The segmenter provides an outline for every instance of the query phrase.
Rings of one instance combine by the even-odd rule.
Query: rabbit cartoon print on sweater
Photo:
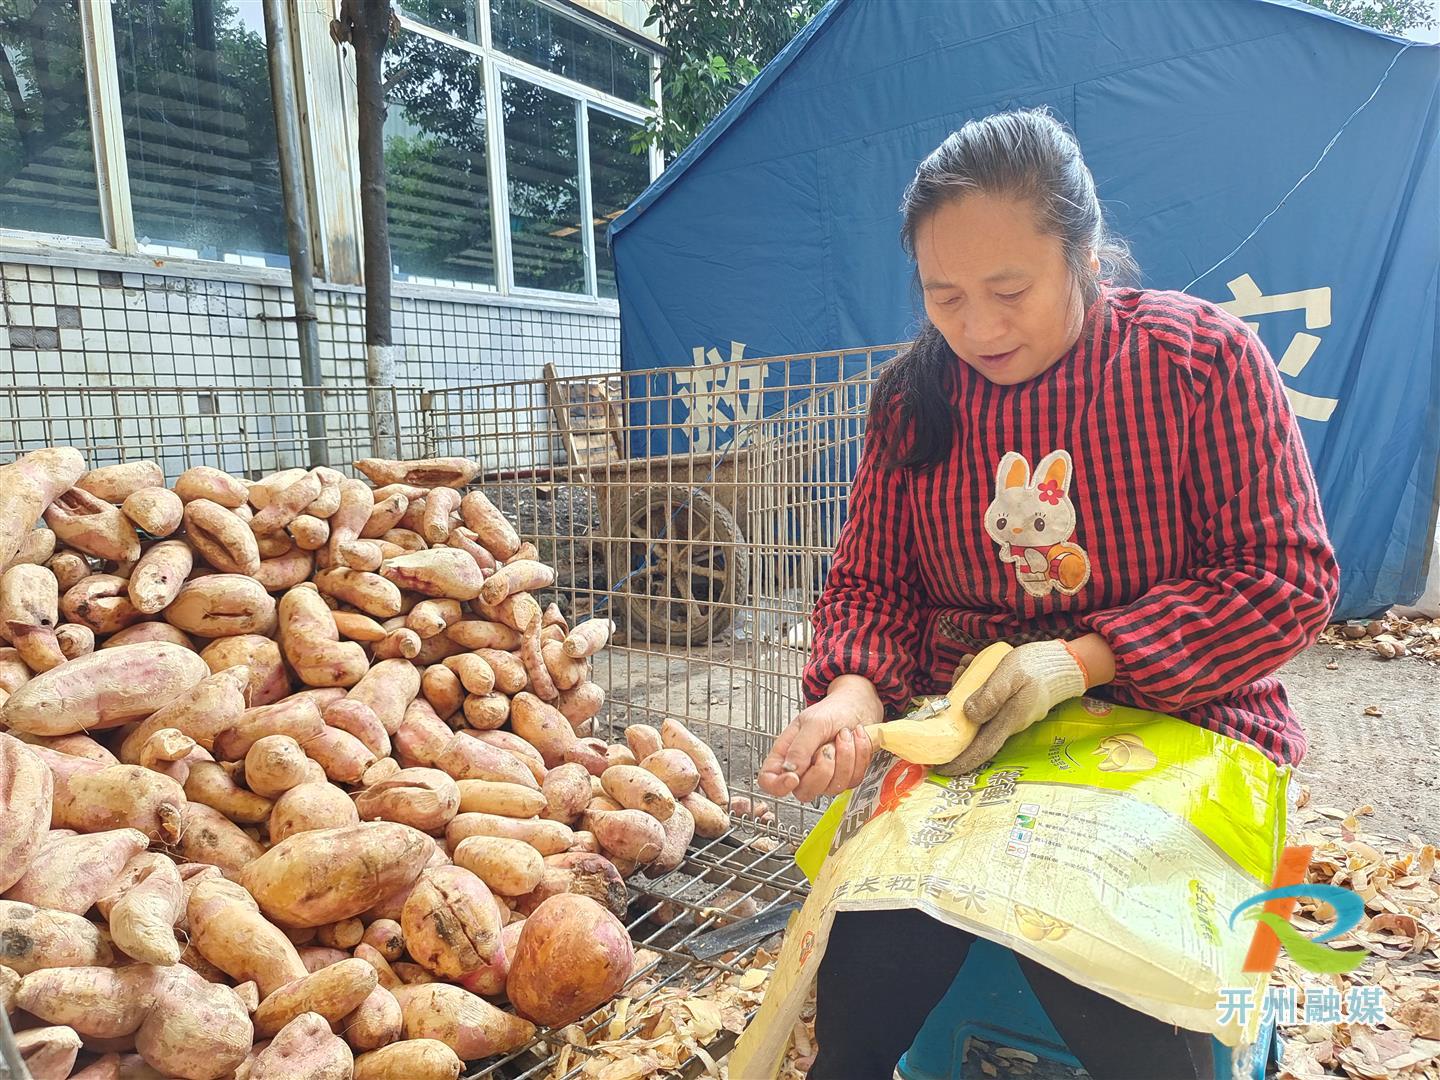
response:
[[[1042,458],[1033,475],[1025,455],[1012,451],[1003,455],[996,473],[996,495],[984,514],[985,531],[1000,546],[1000,560],[1013,565],[1019,583],[1027,594],[1040,599],[1057,590],[1064,595],[1075,595],[1091,578],[1091,563],[1084,549],[1069,540],[1076,530],[1076,511],[1068,495],[1074,467],[1068,451],[1055,450]]]

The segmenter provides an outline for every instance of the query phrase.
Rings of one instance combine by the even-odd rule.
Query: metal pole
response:
[[[290,45],[282,8],[283,0],[263,0],[272,98],[275,115],[280,179],[282,188],[306,420],[311,465],[328,465],[319,345],[310,229],[298,124],[298,110]]]

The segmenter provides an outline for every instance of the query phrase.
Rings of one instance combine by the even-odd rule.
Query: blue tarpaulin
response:
[[[1311,455],[1344,575],[1340,615],[1358,616],[1419,595],[1435,516],[1440,430],[1440,48],[1373,32],[1290,0],[988,0],[834,0],[649,188],[612,229],[621,311],[622,362],[626,371],[896,342],[913,335],[918,311],[909,264],[898,244],[898,201],[919,160],[966,120],[1008,108],[1046,104],[1075,130],[1115,230],[1130,242],[1149,287],[1182,289],[1220,303],[1255,326],[1282,370]]]

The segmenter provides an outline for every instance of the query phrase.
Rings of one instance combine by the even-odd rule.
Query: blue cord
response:
[[[1186,292],[1237,254],[1284,205],[1291,195],[1315,172],[1349,125],[1361,111],[1373,101],[1383,87],[1395,65],[1404,53],[1419,43],[1409,42],[1397,52],[1371,94],[1349,116],[1331,138],[1315,162],[1306,173],[1302,175],[1280,201],[1235,248],[1185,286],[1181,291]]]

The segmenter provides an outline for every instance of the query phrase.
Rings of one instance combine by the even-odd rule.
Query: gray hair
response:
[[[902,198],[902,245],[913,258],[916,233],[921,223],[945,203],[975,193],[1024,199],[1035,205],[1040,232],[1061,239],[1066,261],[1087,307],[1098,297],[1100,280],[1134,280],[1139,272],[1125,242],[1108,233],[1093,179],[1074,136],[1046,107],[998,113],[965,123],[922,161]],[[1090,267],[1091,252],[1098,256],[1102,266],[1098,273]]]

